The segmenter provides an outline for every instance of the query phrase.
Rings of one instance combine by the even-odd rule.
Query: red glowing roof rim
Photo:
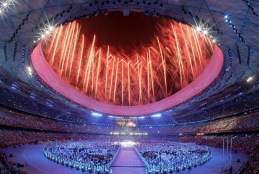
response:
[[[215,45],[215,47],[210,62],[199,76],[187,86],[171,96],[157,102],[149,104],[138,106],[121,106],[104,103],[100,102],[85,95],[78,91],[68,84],[61,79],[54,71],[47,62],[42,50],[41,45],[42,44],[38,44],[33,51],[31,55],[31,63],[33,64],[34,68],[38,75],[43,81],[60,94],[69,99],[91,110],[111,115],[118,116],[138,116],[147,115],[155,113],[160,112],[173,107],[184,102],[193,97],[201,92],[207,87],[216,79],[220,72],[222,68],[224,59],[223,54],[219,47]]]

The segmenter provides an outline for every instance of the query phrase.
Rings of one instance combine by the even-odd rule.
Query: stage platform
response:
[[[145,173],[145,168],[144,164],[136,152],[133,147],[122,147],[120,151],[117,156],[112,165],[112,170],[113,174],[133,174],[140,173],[138,174]]]

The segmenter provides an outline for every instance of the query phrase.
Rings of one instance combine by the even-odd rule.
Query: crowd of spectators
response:
[[[71,134],[65,135],[67,134],[57,133],[38,132],[22,130],[18,130],[0,129],[0,147],[7,147],[16,145],[20,144],[31,143],[36,143],[39,141],[46,141],[46,142],[50,140],[63,140],[69,138],[74,139],[72,138],[77,138],[76,135]]]
[[[250,114],[237,117],[224,118],[211,121],[193,123],[185,124],[179,124],[172,127],[167,126],[163,127],[160,127],[160,129],[155,128],[157,127],[151,127],[155,130],[151,131],[150,129],[149,134],[150,132],[154,134],[159,133],[162,135],[175,135],[190,134],[205,133],[203,134],[210,133],[227,133],[245,131],[250,131],[259,130],[259,113],[253,113],[255,114]]]
[[[28,115],[0,107],[0,125],[7,126],[29,129],[40,130],[52,131],[59,132],[74,132],[78,133],[101,134],[109,134],[115,132],[121,133],[122,132],[128,131],[128,133],[142,132],[146,132],[150,135],[170,135],[206,133],[221,133],[243,131],[251,131],[259,129],[259,117],[257,113],[256,114],[244,115],[239,117],[225,118],[212,121],[203,122],[186,124],[177,124],[173,126],[152,126],[148,127],[144,126],[139,126],[128,129],[124,127],[117,125],[103,126],[91,124],[78,123],[57,121],[58,120],[49,119],[41,117],[37,117],[32,115]]]
[[[78,122],[84,122],[86,118],[80,117],[80,114],[72,114],[73,116],[66,114],[72,111],[80,110],[80,107],[75,109],[73,102],[70,101],[59,95],[54,91],[51,90],[45,85],[40,81],[34,84],[42,88],[42,91],[27,89],[29,85],[22,82],[18,82],[17,86],[20,86],[20,89],[6,88],[0,85],[1,94],[0,95],[0,104],[12,108],[29,113],[49,118],[56,118],[62,116],[63,120]],[[259,95],[258,90],[253,93],[244,95],[241,89],[240,89],[235,92],[236,98],[227,97],[221,105],[221,102],[217,100],[207,101],[212,103],[210,105],[214,104],[218,107],[206,107],[202,108],[202,112],[196,112],[189,116],[184,116],[178,117],[176,114],[175,121],[181,123],[199,121],[207,119],[215,119],[246,112],[252,111],[258,110],[259,100],[258,101]],[[46,105],[47,101],[52,101],[53,106]],[[35,97],[30,97],[30,95],[35,93]],[[47,93],[43,93],[44,89],[46,89]],[[246,85],[241,88],[247,89]],[[253,87],[253,85],[249,83],[250,87]],[[68,105],[64,105],[65,102]],[[161,121],[162,119],[156,119]]]
[[[94,135],[85,134],[65,133],[48,132],[42,131],[30,131],[22,129],[7,129],[1,128],[0,131],[0,147],[7,147],[24,144],[29,143],[47,142],[52,141],[57,141],[76,140],[74,141],[81,140],[91,140],[96,138],[96,136]],[[110,139],[106,137],[108,136],[101,136],[100,134],[99,139],[105,140]]]
[[[18,90],[13,89],[12,91],[9,89],[4,88],[0,87],[1,92],[0,95],[0,103],[6,106],[23,111],[25,112],[34,114],[48,117],[53,116],[51,117],[56,117],[61,113],[55,109],[42,104],[36,99],[38,98],[35,99],[21,95]],[[28,91],[22,91],[29,94]]]
[[[114,127],[115,126],[106,126],[92,125],[80,123],[75,123],[58,121],[56,120],[39,117],[28,115],[21,113],[9,110],[4,108],[0,108],[0,125],[29,129],[42,130],[54,131],[59,132],[68,132],[87,133],[104,134],[108,134],[111,132],[119,131],[123,127],[118,126]]]
[[[230,131],[234,132],[238,131],[257,130],[259,130],[259,114],[251,114],[249,115],[244,115],[239,117],[225,118],[213,121],[207,122],[205,123],[207,124],[202,124],[199,128],[199,132],[207,133],[231,132]]]

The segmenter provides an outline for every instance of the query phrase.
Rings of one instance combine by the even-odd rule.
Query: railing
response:
[[[1,174],[4,174],[7,173],[5,174],[9,173],[9,172],[1,162],[0,163],[0,168]]]
[[[242,171],[246,165],[245,162],[238,170],[235,174],[242,174],[244,172]]]
[[[143,158],[143,157],[138,151],[135,147],[134,145],[134,149],[143,162],[146,168],[150,167],[149,166],[149,165],[145,158]]]
[[[2,167],[2,169],[1,173],[4,174],[17,174],[16,170],[10,165],[5,154],[1,154],[0,159],[2,159],[0,162],[0,170]]]
[[[120,152],[121,147],[122,146],[120,146],[116,153],[114,155],[112,160],[107,164],[107,168],[109,169],[116,158],[118,154],[119,150]]]

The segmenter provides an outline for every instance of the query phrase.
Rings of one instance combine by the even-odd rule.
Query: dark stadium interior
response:
[[[259,3],[255,0],[134,0],[32,0],[0,0],[0,174],[19,173],[82,173],[117,174],[138,173],[158,174],[175,173],[183,174],[192,173],[222,173],[255,174],[259,173],[259,24]],[[44,59],[50,71],[38,62],[39,58]],[[54,72],[54,76],[50,76],[50,72]],[[57,77],[59,81],[55,81],[53,77]],[[64,84],[70,87],[65,89]]]

